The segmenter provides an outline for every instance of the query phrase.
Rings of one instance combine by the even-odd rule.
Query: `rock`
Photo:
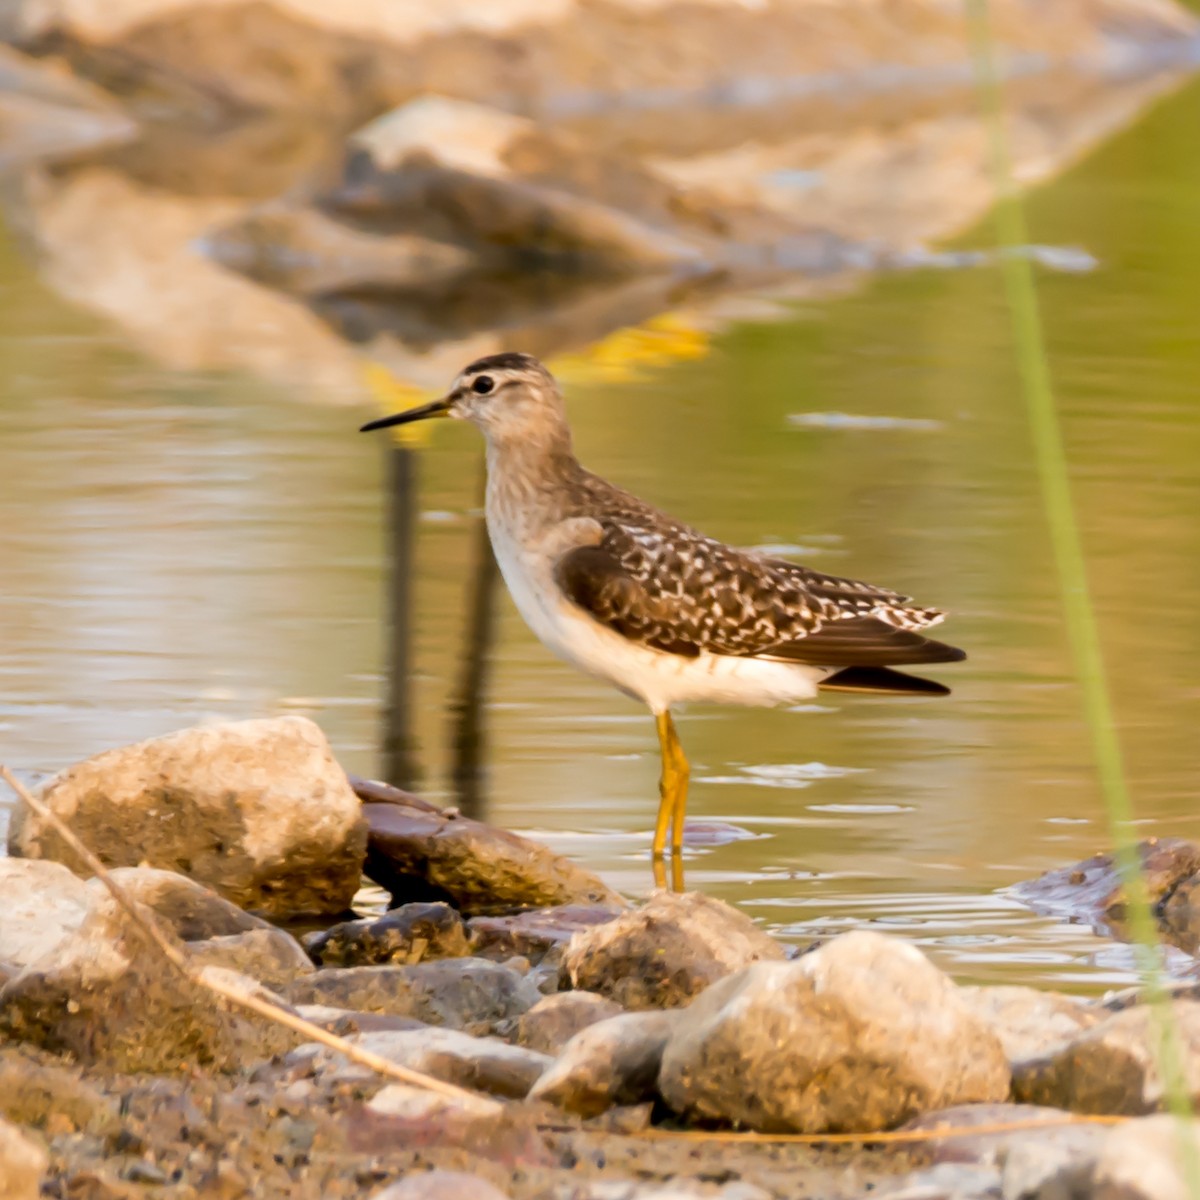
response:
[[[1093,1165],[1089,1200],[1191,1200],[1196,1194],[1184,1156],[1191,1157],[1193,1163],[1200,1163],[1200,1122],[1193,1120],[1182,1123],[1174,1116],[1160,1115],[1129,1122],[1110,1130],[1102,1143]]]
[[[541,1052],[554,1055],[581,1030],[598,1022],[619,1015],[623,1010],[615,1002],[598,994],[584,991],[570,991],[544,997],[518,1018],[515,1029],[516,1039],[519,1044]]]
[[[42,1181],[49,1165],[49,1158],[42,1146],[28,1134],[6,1120],[0,1119],[0,1200],[38,1200]]]
[[[256,930],[271,930],[275,928],[267,921],[244,911],[209,888],[173,871],[144,867],[130,867],[111,870],[112,877],[127,897],[147,907],[182,940],[189,942],[235,935]],[[102,880],[90,880],[88,888],[96,894],[106,890]]]
[[[297,1014],[314,1024],[340,1036],[347,1036],[358,1033],[391,1030],[412,1030],[430,1028],[426,1023],[412,1018],[387,1013],[369,1013],[322,1005],[301,1004],[294,1007]]]
[[[1165,939],[1194,957],[1200,952],[1200,872],[1188,876],[1177,884],[1160,907],[1160,923]]]
[[[500,268],[516,266],[523,254],[543,268],[612,274],[700,266],[713,237],[714,215],[688,204],[682,189],[630,156],[616,154],[561,127],[537,122],[498,108],[436,95],[422,95],[373,121],[353,136],[342,183],[320,196],[321,209],[374,228],[386,228],[467,247]]]
[[[366,804],[362,807],[370,827],[366,873],[402,903],[418,890],[425,899],[433,888],[466,914],[487,913],[528,906],[534,908],[565,904],[603,904],[623,908],[624,902],[597,877],[538,843],[464,817],[451,817],[397,804]]]
[[[533,963],[540,963],[553,953],[562,950],[575,933],[612,921],[621,910],[612,906],[571,904],[531,910],[503,916],[482,916],[473,918],[467,923],[475,951],[478,956],[502,960],[516,954],[525,957]]]
[[[390,911],[381,917],[346,922],[307,937],[304,945],[315,963],[326,966],[354,966],[390,963],[407,964],[433,959],[463,957],[471,953],[462,916],[445,903],[412,903]]]
[[[784,958],[784,949],[735,908],[699,893],[677,894],[659,890],[642,906],[608,923],[574,934],[563,955],[563,971],[572,986],[605,994],[627,1009],[667,1008],[685,1004],[710,984],[753,962]]]
[[[136,124],[126,116],[106,93],[71,74],[60,64],[50,64],[24,55],[9,46],[0,44],[0,126],[5,134],[0,142],[0,166],[10,171],[15,165],[76,152],[130,139],[136,132]]]
[[[100,1063],[120,1072],[165,1071],[198,1064],[224,1069],[240,1066],[257,1056],[268,1057],[294,1045],[298,1038],[277,1026],[229,1011],[207,990],[188,981],[155,950],[150,949],[140,932],[108,894],[94,894],[84,920],[77,931],[0,988],[0,1032],[58,1053],[70,1053],[83,1063]]]
[[[698,1118],[732,1121],[757,1130],[807,1132],[883,1130],[928,1110],[955,1104],[1006,1099],[1009,1087],[1009,1068],[999,1039],[967,1007],[954,984],[910,944],[859,930],[838,937],[794,962],[759,962],[708,988],[682,1013],[665,1049],[659,1083],[661,1094],[675,1110]]]
[[[1004,1156],[1001,1177],[1001,1194],[1004,1200],[1071,1200],[1075,1197],[1088,1197],[1095,1155],[1107,1131],[1094,1126],[1077,1129],[1083,1136],[1072,1142],[1064,1140],[1042,1140],[1032,1137],[1023,1138],[1010,1147]]]
[[[935,1162],[962,1163],[995,1170],[1027,1142],[1057,1155],[1085,1158],[1093,1152],[1105,1130],[1102,1126],[1071,1122],[1071,1116],[1063,1110],[1039,1106],[1007,1103],[962,1104],[924,1114],[903,1125],[903,1131],[938,1131],[940,1136],[930,1144],[929,1151]]]
[[[1140,984],[1105,994],[1099,1005],[1102,1014],[1116,1012],[1140,1005],[1155,1003],[1157,998],[1147,989]],[[1173,1000],[1200,1000],[1200,984],[1194,980],[1182,979],[1168,979],[1161,982],[1161,989],[1166,998]]]
[[[88,908],[87,885],[62,864],[0,857],[0,912],[4,913],[0,926],[0,958],[10,969],[23,967],[69,938],[82,924]]]
[[[1082,1113],[1140,1115],[1162,1108],[1165,1090],[1157,1067],[1157,1035],[1155,1015],[1150,1005],[1137,1005],[1114,1014],[1046,1056],[1019,1063],[1013,1075],[1013,1097],[1024,1102],[1050,1105]],[[1200,1098],[1200,1001],[1174,1000],[1171,1006],[1173,1022],[1182,1046],[1186,1083],[1194,1105]]]
[[[523,1098],[552,1062],[549,1056],[491,1038],[474,1037],[455,1029],[426,1027],[418,1030],[370,1032],[352,1035],[348,1040],[397,1064],[464,1087],[512,1098]],[[340,1078],[374,1078],[373,1072],[346,1059],[341,1054],[319,1043],[309,1043],[298,1048],[287,1057],[287,1064],[310,1063],[319,1071],[333,1069]]]
[[[808,2],[753,6],[722,0],[701,6],[593,5],[569,0],[550,5],[522,0],[490,0],[486,6],[397,5],[391,0],[273,0],[273,4],[199,4],[180,0],[15,0],[1,9],[22,39],[53,35],[88,60],[126,65],[125,88],[137,95],[149,80],[175,89],[192,102],[252,110],[285,110],[332,119],[380,112],[423,91],[537,112],[580,103],[587,112],[710,95],[747,99],[746,79],[754,79],[753,96],[777,99],[808,76],[831,86],[910,77],[924,67],[954,74],[970,66],[969,38],[960,12],[925,0],[901,7],[885,19],[863,0],[840,4],[833,10]],[[1079,60],[1097,66],[1184,39],[1195,27],[1178,6],[1139,0],[1080,3],[1054,15],[1007,0],[997,0],[993,14],[997,55],[1002,62],[1053,64]],[[343,86],[354,69],[356,87]]]
[[[454,1171],[434,1169],[426,1172],[414,1172],[373,1195],[371,1200],[508,1200],[507,1195],[489,1182],[477,1175]]]
[[[211,965],[224,967],[246,975],[273,989],[282,989],[299,977],[314,972],[313,964],[298,941],[284,931],[272,928],[256,930],[188,943],[189,960],[195,968]]]
[[[276,916],[345,911],[359,885],[366,835],[359,804],[319,727],[305,718],[294,716],[196,727],[96,756],[55,776],[41,788],[41,797],[108,866],[152,865],[177,871],[208,884],[236,905]],[[19,803],[9,827],[9,850],[14,856],[52,859],[80,869],[82,864],[49,825]]]
[[[1073,865],[1052,870],[1034,880],[1017,884],[1012,890],[1013,895],[1036,911],[1097,924],[1120,926],[1124,919],[1127,900],[1115,857],[1102,852]],[[1179,838],[1151,838],[1138,843],[1137,850],[1147,890],[1147,898],[1152,906],[1160,905],[1181,881],[1200,871],[1200,846]]]
[[[24,1046],[0,1047],[0,1116],[20,1125],[38,1127],[50,1135],[79,1132],[101,1135],[115,1133],[120,1124],[117,1102],[103,1094],[82,1078],[77,1070],[47,1060],[47,1056]]]
[[[319,970],[298,980],[287,990],[290,1001],[296,1004],[319,1004],[365,1012],[387,1013],[415,1018],[429,1024],[478,1033],[488,1032],[496,1022],[520,1016],[542,998],[533,982],[504,966],[480,959],[469,958],[421,963],[404,967],[376,966]]]
[[[419,1087],[396,1083],[389,1084],[376,1093],[367,1103],[367,1108],[376,1114],[420,1120],[447,1115],[468,1118],[489,1118],[493,1115],[495,1102],[483,1097],[462,1096],[451,1097]]]
[[[930,1168],[913,1172],[895,1181],[890,1180],[868,1193],[872,1200],[997,1200],[997,1173],[991,1169],[953,1163],[942,1163]]]
[[[989,987],[961,987],[959,994],[970,1010],[994,1031],[999,1038],[1011,1065],[1051,1052],[1100,1020],[1103,1014],[1070,996],[1019,986],[993,986]]]
[[[580,1200],[771,1200],[771,1193],[745,1180],[737,1180],[714,1187],[703,1187],[698,1180],[683,1178],[658,1182],[642,1182],[624,1179],[601,1179],[593,1179],[579,1195]]]
[[[551,1102],[568,1111],[586,1117],[595,1116],[615,1105],[634,1105],[654,1097],[664,1048],[676,1022],[677,1011],[626,1013],[591,1024],[573,1037],[532,1088],[529,1098]]]

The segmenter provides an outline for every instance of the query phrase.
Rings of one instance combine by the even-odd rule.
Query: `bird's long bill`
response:
[[[360,432],[368,432],[434,418],[440,418],[448,415],[452,403],[450,397],[444,397],[425,405],[366,423],[360,428]]]

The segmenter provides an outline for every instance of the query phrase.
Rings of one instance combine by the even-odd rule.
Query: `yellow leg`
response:
[[[672,825],[672,850],[677,859],[681,856],[684,824],[690,774],[690,768],[673,723],[668,713],[668,726],[674,763],[675,792]]]
[[[656,859],[662,857],[665,851],[668,828],[671,832],[672,851],[678,856],[681,850],[684,815],[686,804],[689,767],[680,745],[670,713],[664,712],[655,716],[661,751],[662,771],[660,782],[660,804],[657,817],[653,845],[653,854]]]
[[[657,856],[652,859],[652,868],[655,888],[665,890],[667,886],[665,867],[665,861],[661,856]]]
[[[677,854],[672,857],[671,868],[672,866],[672,891],[676,893],[682,893],[685,891],[684,876],[684,868],[682,855]],[[657,884],[661,887],[666,886],[663,884]]]

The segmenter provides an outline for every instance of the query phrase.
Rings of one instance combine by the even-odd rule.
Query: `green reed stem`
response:
[[[987,0],[966,0],[975,70],[987,124],[991,165],[997,198],[995,214],[1002,277],[1011,317],[1017,360],[1073,662],[1082,689],[1083,704],[1114,850],[1114,859],[1127,901],[1128,919],[1140,973],[1152,1008],[1160,1069],[1169,1110],[1183,1119],[1193,1115],[1187,1082],[1185,1053],[1164,984],[1162,952],[1137,843],[1133,810],[1107,680],[1097,621],[1089,588],[1086,561],[1072,497],[1068,464],[1052,382],[1032,264],[1020,250],[1030,242],[1023,205],[1015,187]],[[1184,1162],[1191,1195],[1200,1200],[1200,1154],[1192,1137],[1184,1137]]]

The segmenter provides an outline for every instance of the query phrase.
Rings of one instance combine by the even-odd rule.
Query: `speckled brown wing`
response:
[[[556,579],[567,598],[623,637],[665,652],[693,658],[701,653],[767,658],[826,666],[883,665],[957,660],[963,652],[914,632],[941,619],[937,610],[908,608],[900,594],[736,550],[677,523],[623,494],[609,494],[599,542],[567,551],[556,564]]]

